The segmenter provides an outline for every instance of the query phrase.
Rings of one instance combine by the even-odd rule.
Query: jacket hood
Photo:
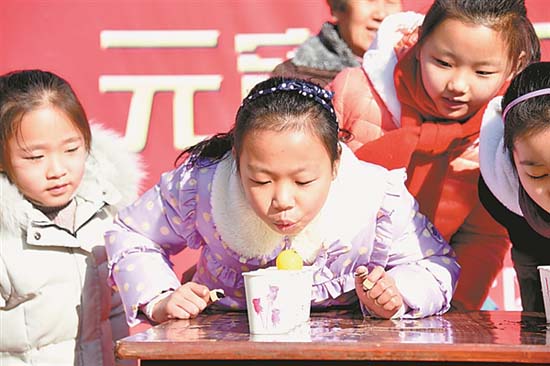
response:
[[[484,114],[480,131],[480,145],[479,149],[480,171],[483,178],[487,186],[493,195],[507,208],[517,214],[523,216],[518,200],[519,182],[515,169],[509,157],[509,153],[504,144],[504,125],[502,119],[500,102],[503,97],[499,96],[490,101]]]
[[[128,151],[122,138],[119,134],[96,123],[91,123],[92,135],[92,144],[89,155],[86,161],[84,176],[76,194],[77,196],[88,197],[89,192],[105,191],[110,193],[109,196],[114,198],[112,204],[118,209],[126,206],[136,199],[140,190],[140,184],[145,175],[142,160],[138,154]],[[5,173],[0,173],[0,233],[18,232],[28,224],[28,215],[33,209],[32,204],[22,196],[16,186],[11,183]]]
[[[410,11],[390,15],[384,19],[379,28],[376,36],[363,58],[363,62],[362,66],[374,88],[387,107],[393,118],[394,123],[399,127],[401,123],[401,105],[397,97],[394,81],[394,71],[398,61],[395,49],[406,34],[411,33],[421,25],[424,18],[422,14]]]

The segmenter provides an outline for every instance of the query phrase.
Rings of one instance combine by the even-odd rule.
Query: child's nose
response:
[[[448,87],[449,90],[455,93],[459,93],[463,94],[467,92],[469,87],[469,82],[466,73],[457,71],[453,75],[453,77],[449,80]]]
[[[48,160],[47,178],[52,179],[58,178],[63,176],[66,172],[66,171],[65,167],[62,161],[59,157],[51,156]]]
[[[373,8],[372,15],[373,18],[378,20],[381,21],[388,15],[386,0],[376,0]]]
[[[272,202],[272,204],[277,210],[282,211],[290,209],[294,206],[294,198],[293,191],[289,186],[284,185],[284,186],[277,187]]]

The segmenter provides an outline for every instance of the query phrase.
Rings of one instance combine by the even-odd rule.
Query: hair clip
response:
[[[300,80],[284,80],[279,84],[267,89],[260,90],[246,97],[241,106],[248,102],[256,99],[262,96],[271,94],[277,91],[295,91],[299,94],[305,97],[311,98],[321,105],[325,109],[330,112],[334,119],[334,121],[338,121],[336,115],[331,103],[334,93],[309,82]]]

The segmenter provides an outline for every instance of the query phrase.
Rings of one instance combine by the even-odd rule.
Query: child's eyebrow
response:
[[[31,151],[44,149],[48,148],[46,143],[35,143],[37,144],[23,145],[25,146],[19,145],[19,146],[21,150],[26,151]],[[82,141],[82,137],[78,136],[71,136],[61,141],[61,144],[64,145],[75,142],[79,142]]]
[[[544,164],[534,161],[527,159],[526,160],[522,160],[519,162],[521,165],[532,166],[543,166]]]
[[[251,170],[258,173],[273,174],[273,172],[268,168],[262,167],[252,164],[247,164],[247,167]],[[304,166],[298,168],[291,172],[289,173],[293,174],[297,174],[308,170],[308,168]]]
[[[495,67],[500,65],[502,61],[500,57],[494,56],[489,56],[479,61],[472,64],[477,67]],[[436,48],[437,52],[439,52],[441,57],[448,57],[458,59],[462,59],[461,55],[457,55],[456,52],[450,50],[446,48],[446,46],[441,47],[437,46]]]

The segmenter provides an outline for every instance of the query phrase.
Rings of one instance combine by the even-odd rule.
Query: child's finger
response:
[[[368,270],[366,266],[360,265],[362,266],[358,266],[355,270],[355,276],[357,277],[368,274]]]
[[[356,268],[355,273],[355,284],[356,288],[361,288],[362,286],[365,291],[367,291],[374,285],[367,280],[368,271],[367,267],[363,266],[360,266]]]
[[[373,283],[375,283],[385,276],[385,270],[381,266],[377,266],[373,268],[367,276],[367,279]]]
[[[189,319],[191,318],[191,314],[190,314],[183,308],[173,301],[172,303],[168,303],[166,306],[166,318],[169,319]]]
[[[209,291],[207,287],[193,282],[188,282],[176,290],[173,295],[174,300],[180,305],[184,305],[188,300],[198,307],[201,312],[206,307],[209,300]]]
[[[364,291],[368,291],[372,289],[375,285],[379,278],[384,275],[384,271],[382,267],[376,267],[369,273],[368,269],[364,266],[360,266],[356,269],[355,274],[356,286],[361,285]]]
[[[394,311],[399,309],[402,305],[402,303],[399,296],[395,295],[397,296],[394,296],[387,302],[383,305],[383,309],[387,311]]]
[[[380,280],[368,291],[369,296],[373,299],[377,299],[383,295],[383,294],[389,286],[387,283],[382,280]]]
[[[383,306],[391,300],[396,294],[395,290],[391,287],[387,287],[379,293],[380,289],[384,288],[385,284],[384,282],[380,282],[369,292],[369,296],[377,301],[374,302],[379,306]]]
[[[385,290],[390,285],[384,282],[385,275],[385,271],[380,267],[375,267],[366,277],[363,282],[363,287],[365,291],[368,291],[369,296],[373,299],[378,298]]]
[[[209,288],[203,285],[194,282],[190,282],[188,283],[187,284],[189,289],[199,297],[205,300],[206,301],[208,301],[209,297]]]
[[[199,315],[206,306],[206,304],[202,299],[198,298],[199,302],[195,301],[193,301],[198,299],[190,299],[186,298],[181,302],[177,306],[185,312],[188,313],[190,318],[193,318]]]

